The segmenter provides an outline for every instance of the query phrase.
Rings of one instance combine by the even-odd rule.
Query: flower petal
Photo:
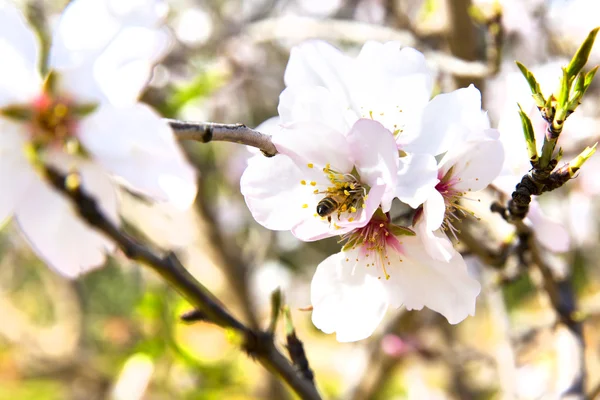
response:
[[[436,190],[433,190],[423,205],[423,215],[425,219],[425,224],[426,228],[430,231],[434,231],[440,228],[444,220],[446,210],[443,196]]]
[[[570,244],[570,235],[566,228],[558,221],[554,220],[545,214],[537,201],[533,200],[530,204],[530,208],[527,216],[535,233],[535,238],[546,248],[554,252],[565,252],[569,250]]]
[[[358,251],[346,253],[342,252],[330,256],[318,266],[311,284],[311,302],[313,306],[312,320],[315,326],[326,333],[337,332],[337,340],[341,342],[348,342],[360,340],[369,337],[377,327],[383,318],[388,307],[387,294],[383,289],[382,282],[374,273],[376,269],[367,267],[357,261]]]
[[[430,195],[439,181],[437,177],[438,173],[437,163],[434,156],[427,154],[409,154],[399,159],[400,167],[398,171],[398,177],[396,189],[396,197],[413,208],[418,208]]]
[[[188,208],[192,203],[196,194],[196,179],[194,170],[187,161],[175,140],[171,130],[152,109],[142,104],[136,104],[119,109],[105,104],[87,118],[81,121],[78,131],[78,136],[85,149],[108,171],[124,179],[131,188],[158,200],[167,201],[182,209]]]
[[[461,255],[456,250],[448,262],[440,261],[432,258],[427,254],[420,238],[416,237],[403,237],[403,263],[395,262],[390,268],[389,291],[393,292],[398,291],[405,306],[409,310],[418,310],[427,307],[445,316],[449,323],[456,324],[462,321],[469,315],[474,315],[476,299],[480,292],[480,284],[468,274],[467,267]],[[393,300],[393,305],[398,306],[397,302]]]
[[[421,118],[419,131],[404,132],[399,138],[404,149],[410,152],[431,154],[435,156],[445,152],[460,139],[469,135],[471,131],[482,131],[489,128],[489,121],[486,114],[481,109],[481,93],[472,84],[468,88],[458,89],[453,92],[440,94],[430,101],[424,110]]]
[[[343,114],[343,107],[335,99],[326,88],[319,86],[296,86],[286,88],[281,94],[278,109],[282,124],[290,124],[296,122],[315,122],[324,124],[339,132],[347,132],[349,127]]]
[[[278,151],[289,156],[299,166],[305,168],[311,165],[309,168],[316,168],[320,170],[328,164],[334,169],[342,173],[350,173],[353,167],[352,159],[349,146],[346,138],[342,133],[338,132],[323,124],[308,122],[303,122],[299,123],[294,123],[286,127],[286,131],[272,136],[272,140]]]
[[[504,148],[499,140],[488,140],[483,140],[471,141],[464,143],[460,152],[448,158],[444,157],[440,166],[443,176],[451,167],[453,176],[459,179],[453,186],[453,189],[464,192],[477,191],[484,189],[499,175],[502,169],[504,161]]]
[[[23,150],[25,136],[24,127],[13,122],[0,119],[0,191],[2,194],[0,197],[0,224],[8,217],[12,214],[26,192],[28,188],[36,177],[32,167],[26,159]]]
[[[54,190],[45,182],[39,179],[31,185],[19,204],[15,213],[16,219],[23,233],[39,257],[51,267],[66,277],[73,278],[103,264],[105,260],[105,255],[115,250],[115,244],[83,222],[68,200]],[[82,180],[82,184],[86,191],[94,196],[105,216],[114,223],[118,223],[117,203],[115,190],[108,176],[91,163],[80,163],[77,168]],[[58,162],[63,173],[70,168],[72,164],[64,165],[64,161],[55,159],[50,162],[56,167]]]
[[[284,76],[284,80],[287,87],[296,87],[321,86],[327,89],[340,105],[343,108],[349,107],[349,95],[347,89],[348,85],[345,78],[347,74],[348,66],[353,60],[349,57],[345,55],[333,46],[323,41],[315,40],[310,40],[292,48]]]
[[[15,103],[27,103],[38,93],[41,80],[38,72],[40,51],[38,41],[20,11],[10,2],[0,0],[0,108]]]
[[[248,160],[248,165],[241,178],[240,186],[247,205],[256,221],[267,228],[274,230],[290,230],[305,219],[311,218],[315,210],[304,209],[303,205],[315,201],[308,199],[310,192],[299,183],[304,177],[303,173],[290,158],[284,155],[279,155],[269,158],[257,154]]]
[[[428,225],[428,221],[420,221],[415,224],[414,229],[417,233],[417,237],[421,239],[424,248],[431,258],[445,262],[449,262],[456,251],[447,236],[439,230],[431,230]],[[431,227],[436,224],[431,223]],[[436,217],[434,216],[432,220]]]
[[[348,141],[353,159],[362,181],[370,186],[385,185],[385,190],[382,197],[382,206],[384,213],[390,210],[392,201],[395,196],[397,176],[398,174],[398,150],[393,136],[390,131],[383,126],[379,122],[367,119],[360,119],[353,126],[347,136]]]

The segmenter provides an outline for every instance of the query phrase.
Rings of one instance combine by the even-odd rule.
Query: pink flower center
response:
[[[475,217],[474,213],[461,204],[461,200],[474,200],[464,196],[467,193],[458,191],[455,186],[461,179],[453,175],[452,167],[443,177],[439,176],[440,181],[435,188],[443,197],[445,205],[445,216],[441,227],[445,232],[449,232],[456,238],[456,234],[461,231],[452,225],[454,223],[459,221],[464,217],[468,215]]]
[[[31,140],[35,145],[42,146],[61,144],[65,143],[70,137],[74,136],[76,128],[76,117],[73,112],[70,101],[66,99],[58,97],[53,97],[46,93],[42,93],[33,101],[32,108],[32,116],[30,121],[30,125]]]
[[[342,236],[342,241],[347,241],[344,246],[344,250],[355,249],[359,248],[359,258],[355,261],[366,260],[366,267],[375,267],[382,272],[386,279],[390,278],[387,268],[391,265],[390,257],[398,257],[398,261],[403,262],[400,256],[402,253],[402,244],[397,237],[393,230],[403,229],[392,224],[386,219],[373,218],[366,226],[355,230]]]

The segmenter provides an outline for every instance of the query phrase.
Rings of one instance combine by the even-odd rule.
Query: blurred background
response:
[[[129,229],[157,247],[177,250],[187,267],[243,321],[265,327],[269,323],[269,294],[281,286],[324,399],[538,399],[583,398],[576,393],[600,393],[600,263],[599,228],[600,158],[596,154],[571,183],[539,200],[551,224],[544,252],[554,276],[569,288],[569,301],[577,300],[574,318],[583,330],[584,344],[558,321],[538,270],[519,257],[509,257],[501,271],[485,265],[471,255],[467,241],[458,245],[483,285],[475,316],[454,327],[432,311],[391,311],[374,336],[360,343],[342,344],[311,326],[310,312],[298,310],[309,305],[310,280],[317,264],[340,248],[335,239],[303,244],[286,232],[270,232],[254,222],[239,192],[239,180],[250,152],[243,145],[183,143],[191,161],[200,170],[199,193],[195,208],[185,213],[146,203],[124,191],[122,213]],[[507,149],[507,169],[523,175],[523,142],[515,103],[530,104],[528,88],[513,62],[519,60],[535,72],[547,94],[555,89],[560,70],[593,27],[600,25],[600,3],[596,0],[502,0],[502,29],[486,26],[494,8],[492,2],[458,0],[172,0],[167,21],[172,33],[171,51],[156,69],[143,99],[169,118],[255,125],[276,114],[279,93],[283,88],[283,73],[292,46],[308,38],[322,38],[355,55],[366,40],[396,40],[425,52],[437,77],[436,92],[445,92],[474,83],[481,91],[493,126],[499,126]],[[41,263],[9,220],[0,233],[0,399],[149,399],[294,399],[285,387],[239,350],[223,330],[205,323],[185,324],[178,317],[191,307],[154,274],[116,254],[105,267],[74,281],[66,281]],[[600,133],[600,85],[596,82],[575,114],[568,121],[561,142],[567,160],[598,140]],[[490,202],[500,195],[492,189],[482,203],[483,225],[467,221],[465,229],[494,250],[509,238],[511,228],[487,212]],[[68,1],[31,0],[18,2],[32,20],[52,25]],[[551,245],[555,234],[570,238],[567,246]],[[596,44],[590,65],[600,64],[600,46]],[[276,341],[283,344],[282,326]]]

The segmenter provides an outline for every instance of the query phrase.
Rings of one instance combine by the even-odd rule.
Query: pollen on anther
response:
[[[310,184],[312,186],[316,186],[316,182],[315,181],[311,181]]]
[[[352,213],[354,213],[358,210],[353,206],[351,206],[350,209]]]
[[[302,208],[308,208],[308,203],[307,205],[306,203],[302,205]]]
[[[366,205],[364,202],[361,207],[364,209],[366,209]]]
[[[349,223],[350,222],[353,222],[355,220],[353,219],[355,218],[352,217],[348,218]]]
[[[312,163],[308,163],[307,166],[309,168],[313,168],[314,166],[314,164]]]
[[[347,196],[350,196],[350,194],[348,190],[344,190],[344,194]]]
[[[318,188],[317,190],[316,188],[313,192],[314,194],[318,194],[319,192]]]
[[[306,185],[306,181],[305,180],[301,180],[300,182],[302,185]]]

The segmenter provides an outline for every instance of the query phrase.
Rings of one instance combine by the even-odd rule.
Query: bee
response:
[[[340,202],[333,196],[327,196],[320,200],[316,207],[316,211],[319,216],[331,218],[330,215],[340,207]]]

